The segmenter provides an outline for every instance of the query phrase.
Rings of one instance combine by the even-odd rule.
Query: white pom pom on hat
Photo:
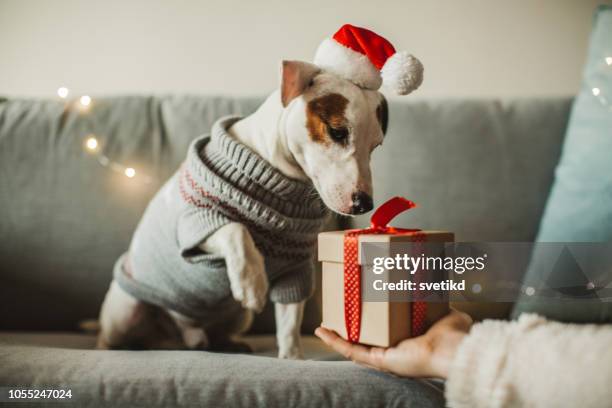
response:
[[[423,66],[417,58],[404,51],[397,52],[389,41],[377,34],[367,29],[345,24],[336,32],[332,38],[325,39],[318,48],[313,62],[320,67],[335,73],[363,88],[377,90],[382,85],[400,95],[406,95],[417,89],[423,81]]]
[[[412,55],[404,51],[399,51],[392,55],[383,66],[381,70],[381,75],[385,86],[393,90],[400,95],[406,95],[417,89],[421,84],[423,80],[423,75],[424,69],[422,63]]]

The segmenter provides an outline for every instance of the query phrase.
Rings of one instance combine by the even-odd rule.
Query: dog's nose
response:
[[[372,210],[373,206],[373,201],[370,195],[361,191],[353,193],[352,198],[353,204],[351,214],[362,214]]]

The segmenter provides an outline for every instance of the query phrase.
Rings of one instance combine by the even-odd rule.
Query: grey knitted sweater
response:
[[[270,284],[270,299],[275,302],[288,303],[301,301],[309,297],[314,289],[313,266],[313,253],[317,235],[328,212],[311,184],[288,178],[251,150],[228,134],[227,130],[239,117],[222,118],[213,125],[211,135],[198,138],[190,145],[186,160],[179,169],[154,197],[147,208],[135,232],[128,252],[119,259],[115,266],[114,277],[121,287],[138,299],[172,309],[191,317],[206,316],[210,311],[232,302],[229,282],[223,258],[217,255],[205,253],[198,246],[217,230],[230,222],[239,222],[246,226],[265,260],[266,271]]]

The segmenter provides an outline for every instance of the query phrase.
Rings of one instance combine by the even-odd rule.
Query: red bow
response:
[[[344,309],[346,330],[349,342],[359,342],[361,323],[361,267],[358,262],[358,236],[362,234],[387,234],[410,233],[415,235],[415,242],[425,242],[425,234],[419,233],[419,229],[404,229],[391,227],[387,224],[400,213],[415,207],[415,203],[402,197],[396,196],[381,205],[372,215],[370,228],[349,230],[344,234]],[[422,302],[412,302],[412,335],[417,336],[424,332],[425,325],[426,303]]]

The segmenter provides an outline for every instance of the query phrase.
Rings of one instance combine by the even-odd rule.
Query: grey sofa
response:
[[[320,320],[318,293],[308,304],[304,328],[307,361],[282,361],[274,358],[274,325],[269,308],[259,316],[247,340],[255,350],[254,355],[243,355],[179,351],[93,351],[94,335],[79,331],[79,321],[95,317],[111,278],[112,264],[128,243],[132,232],[148,200],[183,159],[189,141],[208,130],[213,121],[224,114],[252,112],[262,100],[203,97],[122,97],[95,99],[87,112],[60,101],[0,99],[0,386],[47,386],[73,389],[73,406],[150,406],[398,406],[421,407],[445,405],[439,382],[402,379],[353,365],[327,350],[311,333]],[[390,102],[390,129],[382,147],[373,156],[376,203],[394,195],[403,195],[417,202],[420,207],[398,218],[396,225],[454,230],[459,241],[533,241],[559,156],[571,99],[511,100],[411,100]],[[134,180],[103,165],[82,147],[88,134],[96,134],[106,157],[138,169]],[[460,304],[478,317],[507,315],[508,305]],[[367,216],[349,220],[336,220],[342,227],[367,224]],[[143,173],[152,179],[143,184]]]

